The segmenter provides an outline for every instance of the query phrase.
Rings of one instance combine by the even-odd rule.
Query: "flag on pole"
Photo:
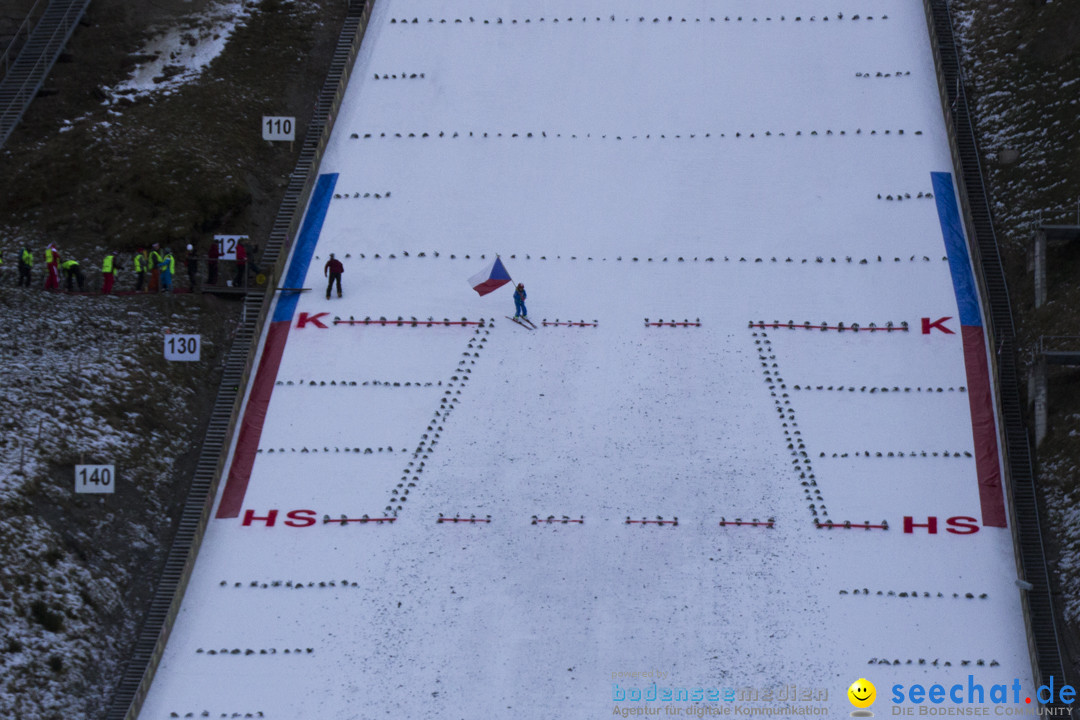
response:
[[[475,291],[481,296],[485,295],[512,281],[500,258],[496,257],[493,261],[486,266],[482,271],[470,277],[469,282]]]

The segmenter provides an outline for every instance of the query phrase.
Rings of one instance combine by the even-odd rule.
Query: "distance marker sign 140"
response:
[[[75,465],[75,493],[111,494],[115,492],[115,465]]]

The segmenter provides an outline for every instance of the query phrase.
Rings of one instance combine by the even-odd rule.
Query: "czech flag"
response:
[[[497,257],[480,272],[470,277],[469,282],[472,287],[481,296],[485,295],[512,281],[505,267],[499,258]]]

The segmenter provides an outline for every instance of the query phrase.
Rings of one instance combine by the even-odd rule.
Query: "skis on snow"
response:
[[[507,316],[504,317],[527,329],[532,330],[538,329],[537,327],[532,321],[527,318],[518,318]]]

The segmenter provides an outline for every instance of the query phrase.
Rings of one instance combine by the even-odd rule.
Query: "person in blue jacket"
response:
[[[172,281],[175,274],[175,259],[170,249],[166,248],[164,256],[158,265],[160,269],[161,292],[168,293],[172,293]]]
[[[520,282],[517,286],[513,296],[515,304],[515,318],[524,318],[527,316],[527,312],[525,304],[526,295],[525,286]]]

